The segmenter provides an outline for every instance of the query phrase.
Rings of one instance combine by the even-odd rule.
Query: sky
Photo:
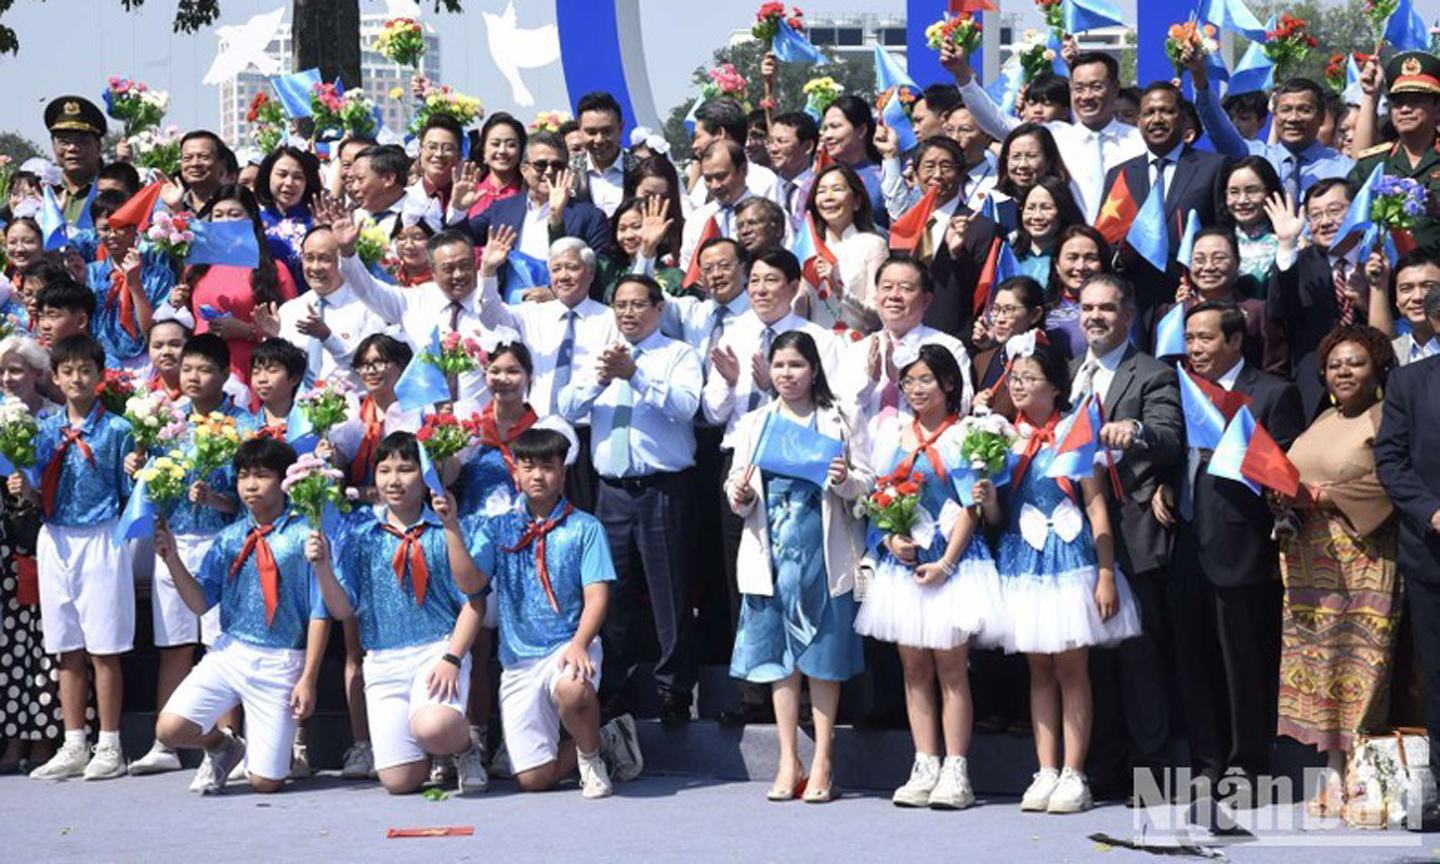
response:
[[[218,127],[218,88],[200,83],[219,47],[213,27],[192,35],[171,32],[175,0],[147,0],[138,12],[126,12],[119,0],[19,0],[3,20],[17,31],[21,44],[19,56],[0,55],[0,79],[6,82],[7,97],[0,113],[0,131],[18,131],[38,143],[46,139],[42,116],[44,104],[57,95],[78,93],[96,101],[111,75],[128,76],[170,93],[172,102],[167,121],[183,128]],[[733,30],[748,26],[760,0],[639,0],[646,59],[660,116],[692,94],[690,72],[708,62],[714,49],[725,44]],[[481,12],[501,13],[509,0],[466,0],[463,15],[433,14],[427,0],[422,18],[440,34],[443,83],[481,99],[487,111],[512,110],[525,120],[541,109],[569,109],[560,64],[522,73],[537,102],[532,108],[517,108],[489,53]],[[800,4],[807,14],[865,12],[903,14],[905,0],[825,0]],[[221,25],[233,25],[287,4],[287,0],[221,0]],[[518,26],[535,27],[554,21],[554,0],[517,0]],[[1416,6],[1427,21],[1440,16],[1440,0],[1417,0]],[[385,0],[361,0],[361,13],[385,13]],[[1021,6],[1027,18],[1034,14],[1029,0],[1004,0],[1002,7]],[[1135,0],[1119,0],[1122,10],[1133,10]]]

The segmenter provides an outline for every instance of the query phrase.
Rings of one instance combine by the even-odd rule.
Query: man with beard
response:
[[[1396,55],[1386,66],[1390,119],[1399,139],[1392,143],[1383,143],[1357,153],[1358,161],[1348,178],[1358,186],[1368,179],[1376,165],[1383,164],[1385,176],[1411,178],[1427,188],[1428,218],[1421,218],[1412,233],[1419,247],[1432,255],[1440,255],[1440,205],[1435,198],[1440,192],[1440,148],[1437,144],[1437,123],[1440,119],[1440,59],[1426,52],[1414,51]],[[1378,99],[1378,88],[1372,87],[1365,93],[1360,110],[1363,116],[1374,118]]]

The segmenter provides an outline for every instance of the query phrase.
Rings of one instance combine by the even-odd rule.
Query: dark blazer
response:
[[[551,231],[550,242],[563,237],[575,237],[581,239],[599,256],[612,251],[612,238],[609,224],[603,212],[587,201],[571,200],[567,205],[563,214],[563,231]],[[459,228],[469,234],[477,245],[483,245],[488,239],[490,228],[494,225],[506,225],[516,230],[517,235],[523,232],[528,194],[522,193],[496,202]],[[519,248],[519,237],[515,248]]]
[[[1184,430],[1176,371],[1130,345],[1101,399],[1106,421],[1138,420],[1142,427],[1140,440],[1115,466],[1122,487],[1118,501],[1114,489],[1106,495],[1115,534],[1124,541],[1117,545],[1117,559],[1123,572],[1134,573],[1160,569],[1169,562],[1172,535],[1154,517],[1150,503],[1157,487],[1163,483],[1174,487],[1178,480],[1177,466],[1184,466]],[[1084,356],[1071,361],[1071,375],[1078,375]]]
[[[989,405],[991,412],[1005,417],[1013,422],[1017,412],[1007,386],[1002,383],[997,384],[1004,371],[1003,346],[998,345],[973,354],[971,374],[976,393],[995,387],[995,394]]]
[[[1126,273],[1137,284],[1137,304],[1142,312],[1161,302],[1172,302],[1180,279],[1180,271],[1175,259],[1189,211],[1197,212],[1202,228],[1217,225],[1217,201],[1224,201],[1220,179],[1228,159],[1223,155],[1186,145],[1182,150],[1166,190],[1164,214],[1169,233],[1170,267],[1162,274],[1126,246],[1121,262]],[[1149,166],[1154,154],[1147,150],[1144,154],[1134,157],[1111,168],[1106,177],[1104,193],[1107,198],[1118,177],[1124,173],[1127,186],[1137,206],[1143,205],[1150,191]]]
[[[1320,342],[1339,322],[1340,310],[1335,298],[1334,278],[1328,256],[1313,246],[1300,251],[1296,263],[1287,271],[1276,271],[1272,276],[1266,300],[1267,312],[1270,318],[1280,324],[1287,337],[1292,378],[1301,392],[1304,414],[1307,421],[1316,417],[1324,405],[1326,394],[1319,372],[1316,354]]]
[[[970,345],[974,318],[974,294],[994,239],[1001,235],[1001,229],[994,221],[967,210],[961,205],[955,213],[973,213],[967,229],[961,257],[952,258],[948,246],[942,243],[935,253],[930,268],[935,287],[934,296],[922,323],[953,336]]]
[[[1257,299],[1233,295],[1246,320],[1246,330],[1243,347],[1246,362],[1267,373],[1284,378],[1290,378],[1288,341],[1284,328],[1268,313],[1266,303]],[[1153,350],[1158,324],[1175,304],[1167,302],[1155,307],[1146,328],[1150,346]],[[1200,302],[1198,296],[1187,301],[1187,310]]]
[[[1427,584],[1440,584],[1440,537],[1431,527],[1431,519],[1440,506],[1440,404],[1440,358],[1430,358],[1394,370],[1390,375],[1385,391],[1382,421],[1374,448],[1378,477],[1402,516],[1400,520],[1399,567],[1406,576]]]
[[[1277,552],[1271,534],[1274,518],[1263,496],[1256,494],[1243,484],[1206,473],[1210,455],[1206,450],[1194,482],[1194,529],[1197,536],[1199,561],[1207,578],[1218,587],[1233,587],[1265,584],[1272,581]],[[1300,396],[1295,386],[1279,378],[1259,371],[1247,363],[1237,378],[1234,389],[1251,397],[1250,409],[1256,419],[1283,449],[1288,449],[1307,425],[1302,413]]]

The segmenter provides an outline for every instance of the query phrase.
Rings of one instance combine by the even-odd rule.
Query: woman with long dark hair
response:
[[[819,284],[805,280],[802,304],[808,319],[828,329],[840,325],[866,335],[878,329],[880,325],[875,310],[876,276],[889,251],[887,242],[876,230],[868,194],[858,173],[844,164],[831,164],[818,173],[811,184],[806,209],[821,240],[835,257],[834,265],[822,258],[816,258],[815,269]]]
[[[869,102],[849,94],[838,97],[824,112],[820,129],[821,145],[833,161],[851,168],[862,180],[870,200],[871,211],[882,227],[888,227],[889,220],[881,188],[881,157],[873,141],[876,124]]]
[[[1278,240],[1267,212],[1267,203],[1279,196],[1283,204],[1282,186],[1276,170],[1263,156],[1247,156],[1227,165],[1221,172],[1222,203],[1216,216],[1219,226],[1233,230],[1239,253],[1239,273],[1234,286],[1242,296],[1264,299],[1269,278],[1274,271]]]
[[[318,161],[314,155],[289,145],[282,145],[267,155],[260,164],[255,183],[255,198],[261,206],[260,215],[271,256],[274,260],[284,263],[296,285],[303,290],[305,283],[301,261],[301,245],[305,235],[313,225],[312,204],[314,198],[322,189]]]
[[[1011,239],[1011,244],[1022,274],[1043,282],[1049,278],[1052,254],[1058,237],[1067,227],[1087,223],[1084,214],[1076,201],[1068,183],[1053,175],[1044,175],[1022,193],[1018,201],[1018,226]]]
[[[1011,131],[1004,140],[997,162],[997,181],[990,194],[995,203],[996,220],[1008,230],[1019,229],[1018,202],[1027,190],[1038,182],[1041,177],[1052,176],[1069,186],[1073,182],[1053,135],[1047,127],[1034,123],[1022,123]]]
[[[1056,240],[1048,282],[1047,297],[1048,312],[1043,326],[1054,347],[1067,357],[1079,356],[1085,352],[1087,344],[1080,326],[1078,300],[1080,289],[1093,276],[1111,271],[1111,251],[1104,237],[1090,224],[1077,224],[1064,229]]]

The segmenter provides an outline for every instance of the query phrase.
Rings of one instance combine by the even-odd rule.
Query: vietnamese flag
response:
[[[132,196],[120,207],[113,212],[108,220],[111,225],[116,227],[133,226],[143,230],[149,226],[154,208],[163,190],[164,182],[153,182]]]
[[[949,0],[948,4],[949,10],[952,14],[971,13],[985,11],[998,11],[998,6],[991,0]]]
[[[813,214],[809,214],[805,225],[796,241],[794,251],[802,266],[803,277],[810,285],[818,287],[822,282],[815,264],[820,260],[825,260],[833,266],[837,265],[837,257],[824,241],[823,232],[817,229]]]
[[[988,305],[997,283],[997,270],[1003,241],[998,235],[992,242],[984,264],[981,271],[972,300],[974,312],[978,315],[984,311]]]
[[[1247,478],[1261,485],[1274,490],[1291,499],[1296,497],[1299,487],[1299,475],[1297,469],[1269,433],[1257,423],[1254,429],[1240,466],[1241,473]]]
[[[1189,372],[1191,378],[1197,386],[1219,410],[1227,423],[1232,419],[1241,407],[1248,406],[1251,401],[1250,397],[1242,392],[1234,390],[1226,390],[1222,387],[1209,381],[1198,375]]]
[[[699,282],[701,277],[700,268],[700,252],[708,241],[721,235],[716,218],[713,214],[705,224],[701,234],[697,241],[690,264],[686,272],[683,285],[687,288]]]
[[[1126,237],[1139,209],[1128,187],[1124,172],[1120,172],[1098,214],[1094,226],[1105,238],[1107,242],[1113,247]]]
[[[915,205],[892,224],[890,231],[890,248],[894,251],[899,251],[917,254],[921,246],[924,233],[927,229],[927,222],[939,203],[937,189],[931,188]]]

